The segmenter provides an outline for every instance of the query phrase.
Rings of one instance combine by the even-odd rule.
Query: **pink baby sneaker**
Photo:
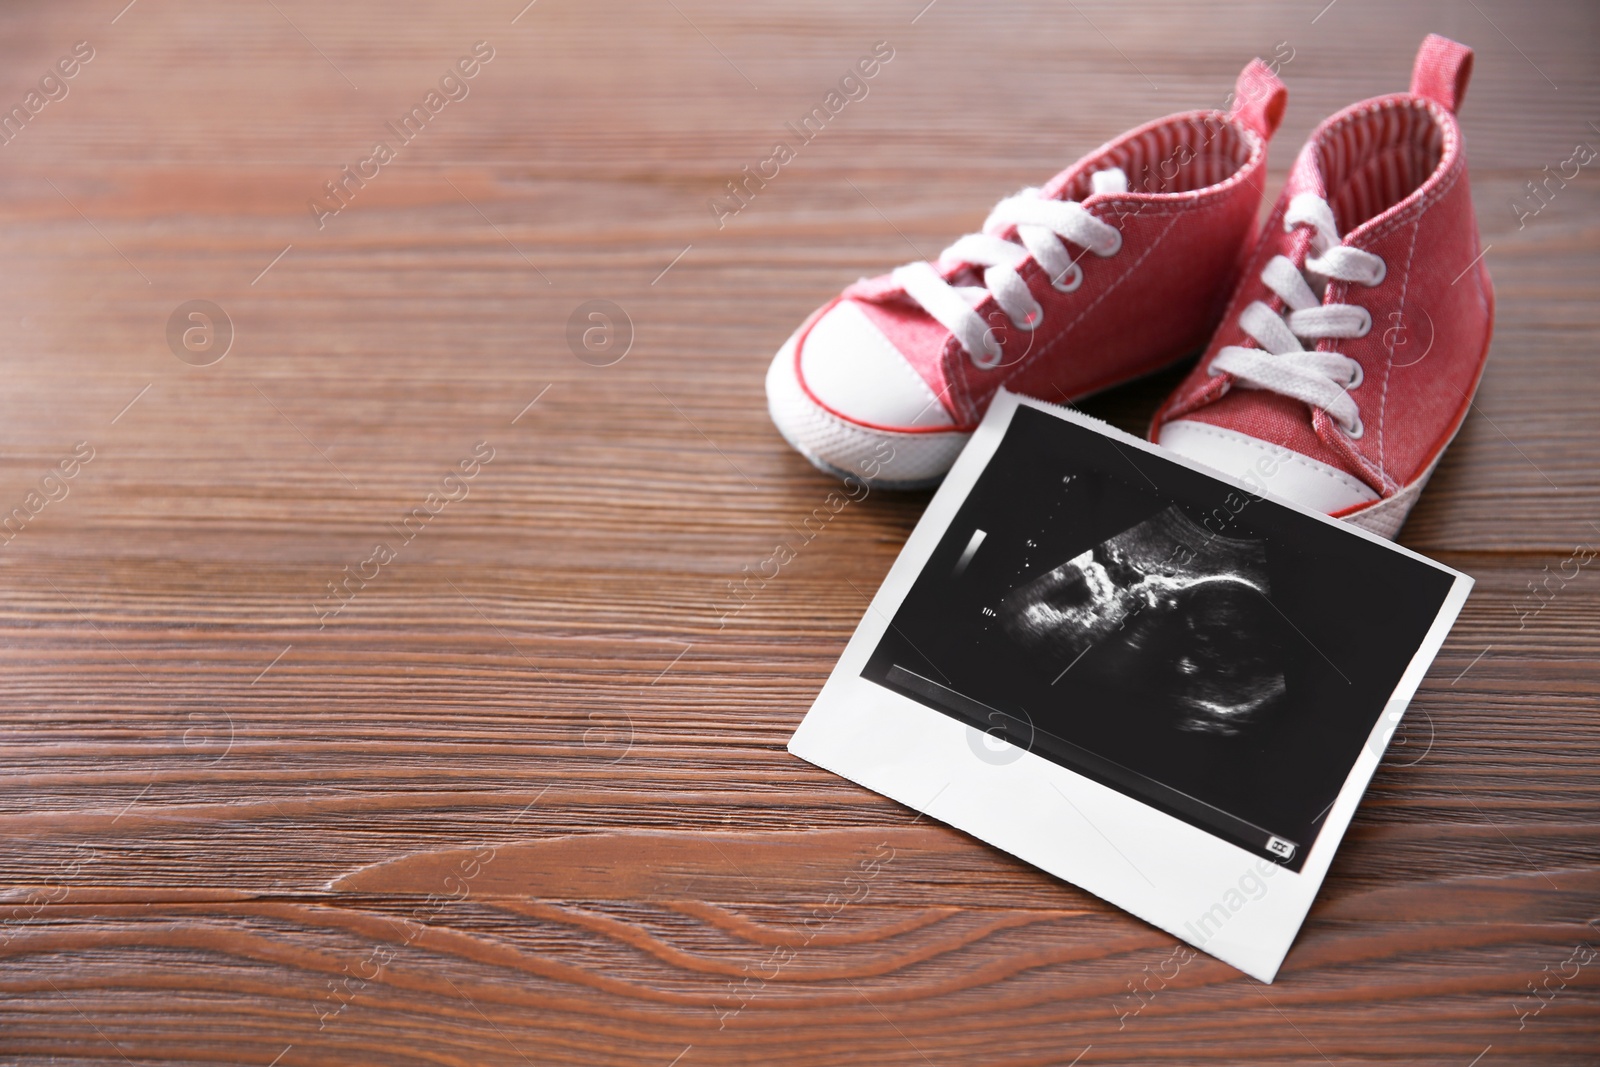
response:
[[[1493,321],[1493,293],[1481,251],[1457,115],[1470,75],[1474,53],[1456,42],[1430,34],[1417,55],[1410,92],[1379,97],[1353,105],[1320,124],[1299,156],[1216,336],[1193,373],[1158,411],[1150,439],[1200,462],[1247,480],[1263,491],[1348,520],[1387,537],[1394,537],[1466,415],[1485,363]]]
[[[1196,110],[1148,123],[1093,151],[1047,183],[1001,200],[978,233],[960,238],[934,262],[913,263],[876,279],[859,281],[812,315],[779,351],[765,379],[771,417],[784,437],[818,468],[880,486],[910,488],[936,484],[949,468],[999,387],[1052,401],[1070,401],[1156,370],[1200,350],[1216,326],[1253,240],[1270,139],[1282,115],[1287,92],[1272,70],[1256,59],[1242,71],[1225,110]]]

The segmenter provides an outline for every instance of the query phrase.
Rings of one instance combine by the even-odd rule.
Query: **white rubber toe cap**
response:
[[[1240,479],[1267,494],[1329,514],[1377,501],[1380,497],[1369,486],[1342,470],[1279,446],[1230,430],[1197,421],[1178,420],[1161,427],[1158,444],[1197,462]]]
[[[814,398],[848,420],[887,429],[937,428],[953,426],[953,421],[934,392],[854,301],[840,301],[816,322],[805,339],[800,360],[800,374]]]
[[[900,432],[863,426],[834,414],[807,395],[796,374],[795,339],[790,337],[771,362],[765,381],[770,415],[781,434],[802,455],[819,468],[840,477],[854,476],[875,487],[906,489],[930,487],[941,481],[970,436],[968,432],[932,430]]]

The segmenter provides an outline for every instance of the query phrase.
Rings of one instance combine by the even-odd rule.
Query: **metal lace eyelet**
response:
[[[1378,272],[1375,278],[1365,283],[1366,287],[1370,288],[1378,286],[1385,280],[1387,273],[1387,263],[1380,257],[1375,257],[1378,263]]]
[[[1340,424],[1339,427],[1342,433],[1349,439],[1354,440],[1360,439],[1364,434],[1364,424],[1358,414],[1352,427],[1347,428]]]
[[[972,363],[981,370],[992,370],[1001,364],[1004,358],[1004,354],[998,342],[996,342],[992,353],[987,347],[979,354],[969,354]]]
[[[1113,237],[1109,243],[1109,247],[1103,250],[1098,248],[1093,249],[1094,253],[1102,258],[1114,255],[1121,250],[1123,243],[1123,236],[1121,231],[1113,227]]]
[[[1358,337],[1365,337],[1371,330],[1373,323],[1372,315],[1366,308],[1357,306],[1357,310],[1361,312],[1364,318],[1363,324],[1359,329],[1355,336]]]
[[[1051,283],[1052,287],[1061,293],[1071,293],[1081,286],[1083,279],[1083,270],[1077,262],[1073,260],[1068,270],[1062,274],[1060,278],[1052,278]]]
[[[1354,368],[1354,373],[1352,379],[1346,384],[1345,388],[1347,391],[1359,388],[1364,383],[1364,369],[1360,363],[1352,360],[1352,364]]]

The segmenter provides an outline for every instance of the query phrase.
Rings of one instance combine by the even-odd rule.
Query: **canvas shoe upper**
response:
[[[951,465],[999,387],[1057,402],[1070,401],[1160,368],[1200,349],[1215,328],[1252,239],[1265,171],[1267,144],[1280,121],[1287,93],[1275,73],[1257,59],[1242,71],[1227,110],[1193,110],[1146,124],[1096,149],[1045,184],[1001,200],[979,232],[959,239],[931,263],[914,263],[879,278],[861,280],[809,317],[776,354],[765,381],[772,419],[789,442],[818,467],[880,485],[907,487],[935,484]]]
[[[1430,34],[1417,55],[1410,92],[1369,99],[1339,112],[1318,126],[1299,156],[1216,336],[1194,371],[1160,409],[1151,427],[1151,440],[1276,494],[1393,538],[1467,413],[1486,360],[1493,319],[1493,294],[1479,239],[1456,114],[1471,74],[1473,52],[1456,42]]]

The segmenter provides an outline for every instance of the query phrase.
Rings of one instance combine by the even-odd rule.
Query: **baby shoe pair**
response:
[[[1255,222],[1265,177],[1267,146],[1283,115],[1287,90],[1260,59],[1244,68],[1226,109],[1185,112],[1141,126],[1100,147],[1046,183],[1000,201],[979,232],[960,238],[931,263],[914,263],[854,285],[811,315],[774,358],[765,381],[772,419],[789,443],[819,468],[894,489],[934,485],[944,476],[999,388],[1064,404],[1163,368],[1203,349],[1200,361],[1154,416],[1150,440],[1276,495],[1394,537],[1470,407],[1486,359],[1493,318],[1493,293],[1481,253],[1456,115],[1472,69],[1471,49],[1431,34],[1418,51],[1410,91],[1358,102],[1321,123],[1302,150],[1273,211],[1258,232]]]

